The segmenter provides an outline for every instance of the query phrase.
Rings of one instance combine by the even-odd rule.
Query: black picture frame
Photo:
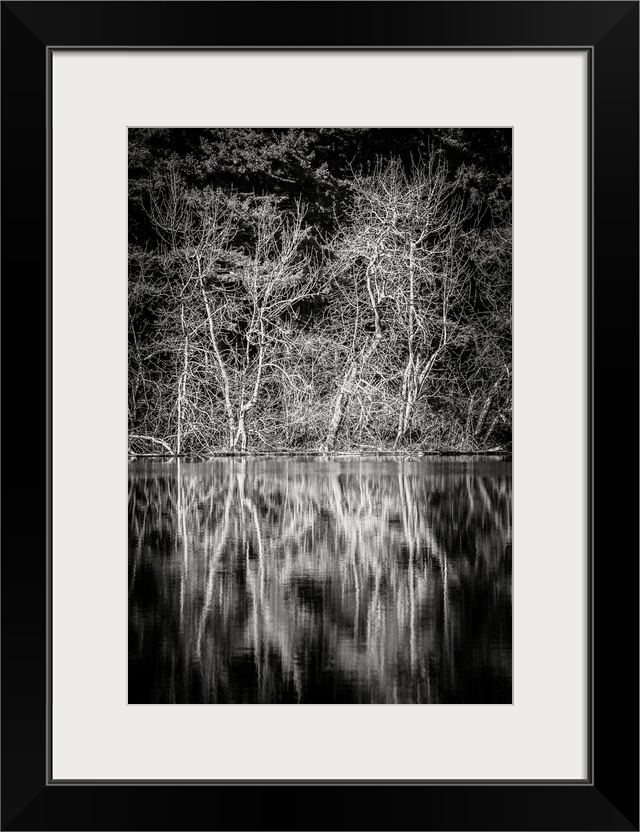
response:
[[[2,189],[4,329],[4,511],[2,574],[2,830],[320,829],[563,830],[638,830],[638,581],[637,490],[638,428],[638,2],[242,2],[2,2]],[[49,778],[50,637],[48,596],[50,573],[50,476],[51,311],[48,140],[50,129],[49,65],[53,47],[62,48],[401,48],[585,49],[590,56],[591,110],[589,208],[591,221],[589,371],[590,423],[589,493],[590,691],[589,774],[585,782],[373,782],[95,783],[55,782]]]

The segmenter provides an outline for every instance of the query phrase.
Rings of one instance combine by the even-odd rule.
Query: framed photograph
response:
[[[635,485],[622,474],[637,452],[638,166],[638,2],[237,2],[3,2],[3,255],[6,320],[5,389],[10,434],[3,574],[3,829],[638,829],[638,574]],[[34,535],[33,508],[45,521]]]

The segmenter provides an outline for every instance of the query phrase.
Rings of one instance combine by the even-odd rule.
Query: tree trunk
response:
[[[368,365],[382,338],[382,329],[379,311],[379,304],[373,289],[372,276],[375,272],[378,254],[377,253],[366,268],[366,286],[374,316],[375,332],[370,344],[364,348],[359,357],[355,359],[345,376],[335,400],[332,417],[326,437],[320,448],[322,452],[327,453],[333,451],[338,434],[342,425],[344,416],[348,407],[355,384],[356,374]]]
[[[404,375],[403,384],[403,406],[400,414],[397,433],[394,447],[398,447],[411,425],[416,404],[425,382],[442,348],[442,344],[432,355],[421,370],[422,358],[419,353],[415,359],[410,356]]]
[[[181,307],[181,319],[182,329],[184,336],[184,355],[183,370],[178,383],[177,408],[177,425],[176,448],[176,454],[180,456],[182,445],[182,424],[184,405],[186,394],[186,385],[188,369],[188,336],[185,332],[184,311],[184,304]]]
[[[403,375],[402,398],[403,402],[398,421],[398,427],[394,447],[395,448],[399,445],[408,430],[411,419],[416,397],[416,376],[417,368],[414,364],[412,352],[411,352]]]
[[[227,423],[230,450],[234,450],[235,422],[234,414],[230,394],[230,385],[229,378],[217,341],[214,328],[212,313],[201,272],[199,274],[199,282],[206,312],[207,320],[211,343],[215,359],[218,366],[221,378]]]
[[[357,373],[366,367],[379,344],[383,333],[379,328],[371,342],[358,359],[354,360],[343,380],[340,390],[335,400],[332,417],[325,441],[321,446],[320,450],[325,453],[332,452],[338,435],[355,386],[355,381]]]
[[[481,444],[486,445],[496,426],[500,418],[500,410],[495,415],[485,434]]]
[[[237,453],[239,449],[242,453],[246,452],[247,444],[247,439],[245,423],[245,410],[241,410],[240,414],[237,421],[237,427],[231,445],[231,450]]]
[[[498,389],[503,374],[501,373],[493,385],[485,401],[474,431],[476,437],[480,436],[483,427],[495,394]],[[484,439],[486,441],[490,432],[495,424],[497,417],[493,421]]]
[[[321,446],[321,451],[325,453],[333,451],[335,444],[344,416],[350,397],[358,367],[357,361],[355,359],[345,376],[340,389],[334,403],[333,412],[328,431],[324,442]]]

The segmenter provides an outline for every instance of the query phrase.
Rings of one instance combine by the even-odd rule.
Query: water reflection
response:
[[[287,458],[221,459],[208,462],[130,462],[129,485],[130,537],[129,578],[129,703],[500,703],[511,702],[511,463],[487,458],[467,461],[440,459],[403,460]]]

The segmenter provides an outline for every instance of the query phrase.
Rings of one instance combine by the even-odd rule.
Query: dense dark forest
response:
[[[132,454],[205,455],[222,452],[319,451],[476,451],[511,447],[511,130],[494,129],[143,129],[129,131],[129,449]]]

